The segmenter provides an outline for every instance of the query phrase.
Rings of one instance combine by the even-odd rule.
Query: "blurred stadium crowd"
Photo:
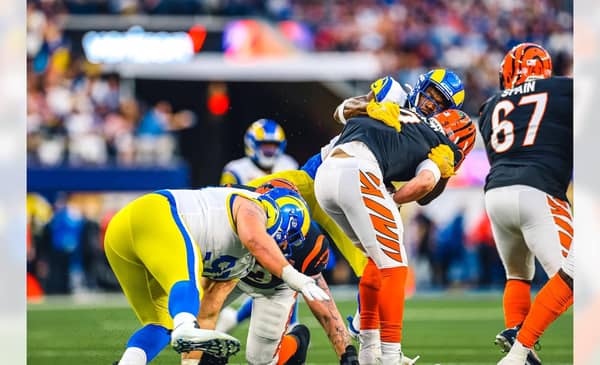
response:
[[[344,0],[340,1],[256,0],[27,0],[27,160],[30,165],[54,166],[65,165],[168,165],[177,160],[177,140],[172,132],[193,126],[198,116],[187,110],[175,112],[167,99],[147,105],[133,95],[125,94],[120,74],[103,72],[101,66],[88,63],[65,34],[62,23],[66,14],[161,15],[205,15],[229,17],[257,17],[277,24],[285,37],[287,21],[294,20],[301,35],[292,39],[297,49],[309,52],[369,52],[379,57],[385,73],[412,84],[420,73],[438,65],[457,70],[463,80],[467,94],[464,108],[470,115],[476,115],[480,104],[498,88],[498,65],[503,54],[513,45],[526,41],[543,44],[553,56],[555,74],[569,76],[572,72],[572,2],[567,0],[500,1],[488,0],[449,1],[433,0]],[[102,252],[102,233],[110,212],[88,214],[76,200],[66,197],[52,206],[40,196],[32,196],[28,204],[28,272],[49,293],[63,293],[91,289],[119,290]],[[468,230],[461,212],[444,226],[436,226],[436,222],[422,212],[414,215],[408,224],[408,246],[413,252],[416,275],[422,287],[445,288],[453,284],[482,287],[501,286],[504,279],[485,213]],[[339,265],[339,269],[330,270],[328,279],[336,285],[354,280],[347,267]]]

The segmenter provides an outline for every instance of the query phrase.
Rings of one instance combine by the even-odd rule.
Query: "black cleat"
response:
[[[310,332],[307,326],[301,324],[297,324],[292,330],[287,333],[296,338],[298,345],[297,351],[284,365],[301,365],[305,364],[306,360],[308,347],[310,342]]]
[[[494,343],[500,347],[503,353],[508,353],[516,340],[517,334],[521,327],[521,325],[518,325],[512,328],[508,328],[500,332],[496,337]],[[530,349],[527,358],[526,365],[542,365],[541,360],[537,354],[533,349]],[[539,346],[537,342],[536,341],[536,345]]]
[[[199,361],[198,365],[227,365],[228,363],[228,358],[224,357],[217,357],[213,355],[206,353],[204,353],[201,358],[200,363]]]

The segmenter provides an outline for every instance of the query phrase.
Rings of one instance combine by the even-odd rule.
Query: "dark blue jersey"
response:
[[[389,185],[392,181],[408,181],[415,176],[417,166],[427,158],[431,149],[441,144],[448,145],[454,152],[456,166],[462,159],[462,151],[448,139],[440,124],[431,119],[417,117],[414,113],[401,109],[401,131],[399,132],[381,122],[368,117],[358,117],[348,120],[336,145],[356,141],[360,141],[367,145],[376,158],[383,175],[385,184]],[[408,122],[402,122],[404,114]]]
[[[534,187],[560,199],[566,200],[566,191],[572,174],[573,160],[573,84],[571,78],[553,77],[552,78],[528,81],[512,89],[505,90],[490,98],[483,107],[479,122],[479,128],[483,138],[491,169],[486,179],[485,190],[499,187],[522,184]]]
[[[315,223],[311,223],[310,228],[305,240],[301,246],[293,249],[291,255],[288,260],[294,268],[305,275],[312,276],[319,274],[325,269],[329,259],[329,241]],[[268,272],[257,264],[251,272],[241,280],[247,284],[260,289],[268,289],[273,288],[283,283],[281,279],[267,273]]]

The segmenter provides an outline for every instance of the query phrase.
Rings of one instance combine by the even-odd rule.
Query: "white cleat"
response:
[[[509,353],[496,364],[499,365],[525,365],[526,363],[526,358],[513,354]]]
[[[173,330],[171,334],[171,344],[174,350],[179,353],[200,350],[220,358],[227,358],[237,353],[240,349],[240,342],[235,338],[227,334],[213,330],[199,329],[196,323],[184,323]]]
[[[382,356],[380,348],[377,346],[372,345],[370,346],[361,346],[360,347],[358,356],[359,364],[364,365],[378,365],[382,364]]]
[[[402,359],[401,365],[414,365],[420,357],[420,355],[418,355],[414,358],[412,358],[412,359],[406,356],[403,356]]]

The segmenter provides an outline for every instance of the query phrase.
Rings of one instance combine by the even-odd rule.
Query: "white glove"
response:
[[[313,300],[326,301],[330,299],[328,295],[319,287],[316,285],[315,280],[299,272],[290,265],[288,265],[283,268],[281,279],[289,285],[289,287],[296,291],[301,292],[306,299]]]

